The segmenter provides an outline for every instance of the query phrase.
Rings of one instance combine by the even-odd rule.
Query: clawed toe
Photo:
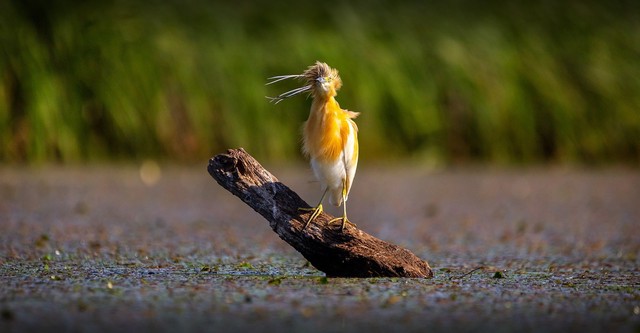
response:
[[[321,203],[314,208],[310,207],[301,207],[297,209],[300,211],[311,211],[312,213],[309,218],[305,223],[302,230],[305,230],[310,224],[313,221],[323,212],[323,207]],[[346,215],[346,210],[344,216],[330,220],[327,224],[333,224],[337,221],[341,221],[340,227],[340,231],[344,231],[346,225],[348,224],[355,228],[358,226],[354,223],[349,221]]]
[[[323,211],[322,203],[318,205],[318,206],[314,208],[310,208],[304,207],[298,208],[298,210],[305,211],[311,211],[313,212],[303,227],[304,231],[312,221],[320,215]]]
[[[328,224],[334,224],[334,222],[339,221],[341,221],[340,228],[341,231],[344,231],[346,224],[348,224],[355,228],[357,227],[357,225],[349,220],[348,219],[345,215],[344,217],[336,218],[333,219],[328,222]]]

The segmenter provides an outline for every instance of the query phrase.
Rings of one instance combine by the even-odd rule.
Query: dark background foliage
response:
[[[7,162],[67,162],[154,158],[184,161],[202,160],[227,148],[239,146],[266,160],[293,160],[299,158],[299,127],[307,116],[309,101],[299,97],[273,106],[264,98],[294,88],[294,82],[265,86],[267,76],[299,73],[318,59],[338,68],[345,84],[337,97],[343,108],[362,112],[359,121],[362,158],[367,161],[406,158],[436,164],[479,162],[506,164],[549,163],[627,163],[638,165],[640,152],[640,14],[634,1],[540,1],[526,4],[515,1],[342,1],[308,4],[271,1],[231,2],[194,0],[65,2],[11,0],[0,3],[0,160]]]

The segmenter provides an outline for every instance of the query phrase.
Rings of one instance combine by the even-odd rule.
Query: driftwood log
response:
[[[219,154],[209,160],[208,172],[220,185],[238,197],[266,219],[278,236],[298,251],[315,267],[330,277],[401,277],[424,278],[432,277],[433,273],[429,265],[408,250],[378,239],[348,224],[342,232],[339,227],[339,223],[329,225],[328,221],[335,218],[323,212],[303,231],[303,227],[311,212],[297,209],[310,206],[294,192],[261,166],[253,157],[241,149],[228,150],[226,154]]]

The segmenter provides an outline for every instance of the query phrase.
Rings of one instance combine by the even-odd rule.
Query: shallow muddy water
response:
[[[591,170],[544,169],[508,170],[470,169],[435,171],[411,167],[360,167],[348,204],[350,219],[369,234],[407,248],[429,262],[435,273],[434,279],[328,279],[273,233],[264,219],[216,184],[203,167],[166,167],[150,178],[135,167],[96,166],[88,167],[0,168],[0,332],[16,332],[48,329],[60,331],[196,331],[209,330],[270,332],[277,331],[333,332],[344,331],[556,331],[639,331],[640,325],[640,171],[623,169]],[[321,192],[307,168],[277,167],[269,170],[309,202],[315,204]],[[339,215],[340,208],[328,210]]]

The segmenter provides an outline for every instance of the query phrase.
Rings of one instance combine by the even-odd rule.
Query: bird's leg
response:
[[[313,212],[310,217],[305,224],[303,228],[304,231],[312,221],[320,215],[323,211],[323,209],[322,202],[327,193],[328,189],[328,186],[323,193],[323,194],[318,204],[315,208],[298,208],[298,210],[307,211],[313,211]]]
[[[342,201],[343,207],[343,217],[339,218],[335,218],[329,221],[328,223],[334,223],[332,222],[337,221],[342,220],[341,229],[339,230],[344,231],[345,226],[347,222],[348,223],[356,228],[356,224],[349,221],[347,217],[346,206],[346,195],[347,197],[346,188],[346,181],[347,180],[343,181]]]

